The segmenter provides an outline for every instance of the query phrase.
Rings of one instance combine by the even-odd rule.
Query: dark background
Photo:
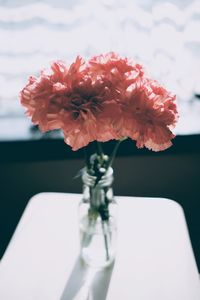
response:
[[[199,269],[200,270],[200,188],[200,171],[199,167],[200,157],[200,135],[192,135],[188,136],[176,136],[173,147],[165,151],[157,153],[146,150],[140,150],[136,149],[134,142],[128,140],[123,142],[120,148],[114,164],[115,179],[114,184],[114,195],[140,196],[170,198],[180,203],[184,210],[194,251]],[[35,194],[41,192],[66,192],[81,193],[82,184],[80,179],[73,179],[79,169],[84,166],[84,150],[73,152],[60,138],[52,139],[47,138],[37,140],[0,142],[0,236],[0,257],[2,256],[21,216],[30,198]],[[110,142],[104,145],[106,152],[110,153],[114,145],[114,142]]]

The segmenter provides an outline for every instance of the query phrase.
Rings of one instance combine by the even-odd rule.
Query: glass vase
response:
[[[85,263],[90,266],[99,268],[108,266],[112,263],[115,257],[116,248],[117,226],[117,205],[114,199],[112,186],[113,180],[113,169],[110,167],[106,173],[98,182],[95,176],[92,176],[88,174],[86,169],[84,169],[82,177],[83,185],[83,196],[79,206],[80,243],[80,250],[81,256]]]

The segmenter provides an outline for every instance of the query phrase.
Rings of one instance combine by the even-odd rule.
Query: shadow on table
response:
[[[87,300],[85,299],[105,300],[107,293],[111,276],[113,270],[114,264],[113,262],[110,266],[103,269],[99,269],[91,268],[84,264],[80,257],[78,257],[75,264],[68,281],[65,287],[60,300]]]

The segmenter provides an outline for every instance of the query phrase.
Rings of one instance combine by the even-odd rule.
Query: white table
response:
[[[118,248],[115,265],[95,274],[92,284],[91,291],[94,300],[200,300],[200,285],[198,273],[193,254],[182,209],[178,204],[170,200],[153,198],[116,197],[119,206],[118,239]],[[35,196],[31,199],[24,213],[0,265],[0,300],[72,300],[81,288],[87,275],[88,269],[81,262],[78,256],[79,248],[79,243],[77,213],[77,206],[81,196],[76,194],[48,193],[43,193]]]

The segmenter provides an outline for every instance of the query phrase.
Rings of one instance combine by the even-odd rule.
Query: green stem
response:
[[[127,140],[126,136],[125,138],[119,140],[115,146],[113,151],[111,155],[109,160],[107,169],[112,166],[114,159],[116,155],[118,149],[122,141],[123,142],[126,138]]]
[[[90,157],[88,151],[87,152],[87,147],[84,147],[85,160],[88,172],[91,166],[90,163]]]
[[[104,154],[103,149],[101,143],[97,141],[96,143],[97,147],[97,153],[102,159]]]

